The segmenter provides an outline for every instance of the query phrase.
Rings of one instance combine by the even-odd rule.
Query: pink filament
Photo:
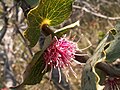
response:
[[[48,66],[49,64],[50,67],[59,68],[57,67],[62,68],[69,66],[70,64],[71,58],[74,58],[74,55],[76,51],[77,46],[76,45],[76,44],[71,41],[68,41],[68,40],[64,38],[60,38],[59,41],[55,36],[54,41],[47,49],[44,53],[44,58],[47,65]]]

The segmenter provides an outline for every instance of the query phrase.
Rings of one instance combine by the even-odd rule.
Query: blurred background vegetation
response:
[[[0,90],[3,88],[7,87],[14,86],[21,83],[22,81],[22,74],[23,74],[26,67],[30,61],[34,53],[40,48],[38,43],[34,48],[31,49],[29,48],[26,40],[23,36],[23,31],[27,28],[26,17],[25,17],[30,8],[32,8],[36,6],[38,0],[0,0]],[[117,21],[119,21],[120,17],[120,0],[76,0],[73,4],[73,10],[70,17],[64,22],[58,26],[55,27],[57,28],[61,28],[65,26],[69,25],[79,20],[80,24],[79,28],[78,26],[77,26],[71,29],[72,35],[76,35],[76,42],[79,38],[80,40],[78,44],[79,44],[79,48],[82,49],[90,45],[89,44],[87,40],[91,42],[92,46],[86,50],[85,50],[81,53],[87,53],[90,57],[93,53],[95,49],[98,44],[102,39],[108,30],[112,29]],[[52,81],[49,81],[49,77],[48,74],[46,74],[40,84],[34,85],[29,85],[22,89],[24,90],[69,90],[61,87],[62,86],[57,85],[59,87],[56,87],[56,84]],[[81,71],[83,66],[73,63],[73,68],[76,73],[78,78],[75,78],[70,72],[70,76],[69,79],[68,77],[70,90],[80,90],[80,85]],[[24,4],[29,6],[23,7],[20,6]],[[25,8],[24,10],[22,9]]]

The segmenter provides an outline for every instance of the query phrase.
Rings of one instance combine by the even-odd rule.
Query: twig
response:
[[[115,67],[118,65],[120,65],[120,63],[117,63],[113,65],[114,64],[109,64],[105,62],[101,62],[96,64],[96,68],[97,68],[103,71],[108,75],[114,77],[120,77],[120,68]],[[76,54],[75,59],[75,60],[79,61],[81,63],[86,63],[89,57],[87,56],[77,56]]]
[[[82,1],[82,3],[87,7],[91,9],[89,10],[95,11],[95,8],[91,7],[93,6],[91,5],[85,1]]]
[[[27,48],[31,56],[33,56],[33,55],[32,51],[28,45],[26,40],[20,31],[17,23],[18,21],[18,11],[19,13],[18,8],[16,5],[15,10],[16,11],[15,16],[16,21],[15,24],[15,28],[14,29],[18,32],[22,39],[24,44]],[[14,1],[14,5],[15,4],[14,6],[17,4],[17,1]],[[19,1],[19,3],[20,3],[20,2]]]
[[[1,19],[5,16],[10,12],[11,12],[12,9],[18,5],[18,3],[15,4],[9,8],[9,10],[6,9],[6,12],[5,10],[3,14],[0,18]],[[2,4],[5,2],[1,1],[0,1]]]
[[[91,11],[85,7],[81,7],[79,6],[73,5],[74,8],[81,9],[86,12],[96,16],[102,18],[112,20],[119,20],[120,18],[120,17],[109,17],[104,15],[100,13],[98,13]]]
[[[28,45],[26,40],[20,31],[16,23],[15,26],[15,27],[17,31],[20,35],[23,41],[29,52],[32,57],[33,55],[32,50],[31,49]]]
[[[103,71],[108,75],[112,77],[120,77],[120,68],[118,68],[115,66],[111,64],[108,64],[104,62],[101,62],[97,64],[96,67]]]
[[[8,17],[7,19],[6,15],[3,14],[2,20],[3,18],[4,25],[0,32],[0,44],[7,30],[8,21]],[[0,1],[1,3],[3,8],[3,12],[6,12],[7,11],[7,7],[3,1],[2,0]]]
[[[0,41],[2,41],[3,36],[5,40],[6,38],[7,43],[5,43],[4,47],[4,51],[5,55],[3,56],[2,56],[4,60],[4,76],[6,83],[5,85],[8,87],[12,85],[15,85],[16,83],[16,79],[15,81],[14,75],[11,68],[11,63],[12,65],[11,61],[12,57],[10,53],[11,48],[10,48],[9,44],[11,44],[7,41],[9,41],[7,37],[4,37],[4,35],[5,35],[8,28],[7,25],[8,27],[8,21],[7,14],[4,15],[4,13],[3,13],[3,17],[2,17],[4,24],[4,25],[0,34],[1,34],[0,37]],[[6,4],[3,0],[0,0],[1,3],[3,8],[3,12],[6,12],[7,12],[8,5],[7,7]]]

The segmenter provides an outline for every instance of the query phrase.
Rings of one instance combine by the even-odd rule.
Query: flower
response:
[[[71,60],[75,58],[75,55],[74,57],[77,47],[76,43],[73,42],[68,40],[65,38],[56,39],[58,38],[56,37],[54,37],[53,41],[50,45],[46,50],[44,53],[44,57],[43,55],[46,65],[46,69],[49,65],[51,69],[51,72],[53,68],[57,68],[59,72],[60,70],[60,68],[64,68],[69,67],[72,71],[74,73],[70,65],[71,61]]]
[[[120,88],[120,78],[109,77],[106,81],[105,83],[105,87],[104,90],[119,90]]]
[[[9,90],[6,88],[1,88],[0,90]]]
[[[67,40],[68,39],[62,38],[61,37],[58,41],[57,38],[55,38],[54,42],[48,47],[44,54],[44,57],[46,64],[52,66],[50,67],[59,68],[57,67],[63,68],[67,66],[69,66],[71,58],[74,58],[74,55],[76,51],[76,44],[72,42]]]

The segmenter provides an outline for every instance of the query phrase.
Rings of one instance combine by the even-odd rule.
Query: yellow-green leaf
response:
[[[29,27],[25,32],[25,36],[28,40],[30,42],[30,46],[33,47],[37,42],[38,41],[41,29],[41,28],[44,24],[48,24],[49,26],[53,26],[57,25],[61,23],[66,19],[68,18],[72,10],[72,4],[73,0],[40,0],[38,5],[34,8],[29,11],[31,12],[29,12],[27,17],[28,23],[28,27]]]
[[[33,85],[39,83],[40,83],[40,80],[41,82],[43,75],[47,72],[43,72],[44,68],[45,68],[45,64],[43,56],[44,52],[46,49],[50,44],[52,40],[52,39],[51,35],[50,35],[46,37],[42,50],[37,52],[33,57],[32,61],[29,63],[25,71],[24,76],[24,80],[22,84],[27,85]]]
[[[46,73],[41,71],[43,71],[45,67],[45,63],[42,54],[40,57],[41,52],[37,52],[34,56],[30,64],[28,65],[24,74],[24,80],[23,84],[26,85],[33,85],[39,83],[40,83],[40,80],[41,82],[43,75]]]

